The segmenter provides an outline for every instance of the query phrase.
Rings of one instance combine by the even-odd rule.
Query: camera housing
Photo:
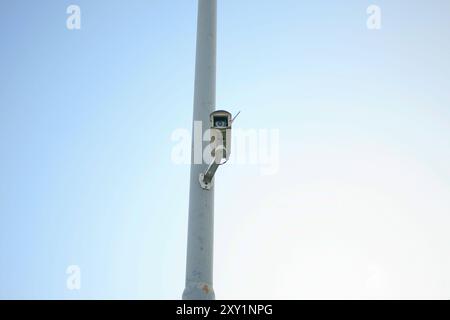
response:
[[[218,110],[211,113],[210,116],[211,138],[211,142],[214,143],[214,146],[212,154],[214,158],[217,152],[221,152],[221,159],[218,159],[222,162],[226,162],[229,158],[231,151],[231,138],[232,116],[228,111],[222,110]]]

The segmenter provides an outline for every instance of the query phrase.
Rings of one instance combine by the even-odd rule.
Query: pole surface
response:
[[[209,129],[209,115],[215,110],[216,88],[216,40],[217,18],[217,0],[199,0],[198,7],[197,37],[194,100],[193,121],[202,121],[202,137],[195,135],[195,125],[193,125],[192,138],[189,207],[188,232],[186,271],[186,285],[183,295],[183,299],[190,300],[210,300],[215,299],[213,287],[213,239],[214,217],[214,186],[209,190],[202,189],[199,183],[199,174],[206,171],[209,164],[202,160],[200,164],[195,162],[195,152],[194,147],[201,145],[203,151],[209,142],[202,142],[203,133]]]

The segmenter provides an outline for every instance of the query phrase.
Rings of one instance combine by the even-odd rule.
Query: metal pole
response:
[[[194,141],[202,138],[194,134],[194,124],[192,135],[192,147],[190,181],[189,213],[186,273],[186,285],[183,295],[183,299],[190,300],[210,300],[215,299],[213,287],[213,238],[214,216],[214,186],[209,190],[202,189],[199,183],[199,174],[205,171],[209,165],[202,160],[201,164],[195,162],[195,153],[194,146],[202,145],[201,153],[210,142]],[[202,134],[209,129],[209,115],[215,110],[216,87],[216,40],[217,18],[217,0],[199,0],[198,7],[197,41],[196,56],[194,104],[193,121],[202,121]]]

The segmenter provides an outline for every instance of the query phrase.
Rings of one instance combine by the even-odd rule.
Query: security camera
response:
[[[210,113],[210,126],[212,149],[212,153],[213,159],[211,163],[208,167],[205,173],[200,173],[199,178],[200,186],[206,190],[210,190],[213,182],[213,178],[218,167],[226,162],[229,158],[231,150],[231,129],[233,120],[230,112],[223,110],[218,110]]]
[[[232,115],[228,111],[222,110],[218,110],[210,114],[211,130],[211,141],[214,142],[213,151],[212,155],[216,158],[216,160],[222,162],[222,163],[226,162],[229,158],[231,150],[231,133]],[[215,156],[217,154],[222,156],[218,160]]]

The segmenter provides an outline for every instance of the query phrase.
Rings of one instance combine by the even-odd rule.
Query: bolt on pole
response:
[[[194,163],[194,146],[201,143],[198,141],[194,143],[195,136],[193,127],[192,138],[190,184],[188,231],[186,273],[186,284],[182,299],[191,300],[211,300],[215,299],[213,287],[213,256],[214,200],[214,186],[208,190],[202,188],[199,183],[199,175],[205,171],[209,164],[204,161],[200,164]],[[216,42],[217,20],[217,0],[198,0],[197,41],[196,50],[195,83],[193,121],[202,121],[202,134],[209,129],[210,115],[215,109],[216,101]],[[202,152],[209,142],[201,141]]]

